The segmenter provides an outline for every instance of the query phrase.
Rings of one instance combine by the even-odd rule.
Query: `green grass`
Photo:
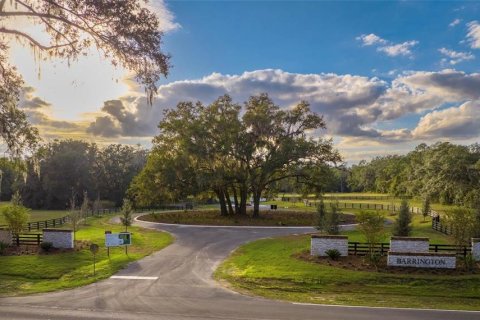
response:
[[[51,219],[58,218],[68,215],[68,211],[64,210],[32,210],[30,211],[30,215],[29,222],[31,222],[42,221]],[[2,215],[0,211],[0,225],[5,225],[6,223],[3,214]],[[9,202],[0,202],[0,209],[5,206],[9,204]]]
[[[104,231],[109,229],[113,232],[125,230],[121,226],[108,223],[111,217],[90,218],[87,226],[81,226],[76,235],[76,240],[83,240],[98,244],[100,249],[96,257],[96,275],[93,277],[93,257],[88,248],[73,252],[45,255],[0,256],[0,296],[13,295],[19,295],[65,289],[81,286],[103,279],[107,278],[130,263],[144,257],[169,245],[173,239],[169,234],[162,232],[135,227],[128,228],[132,232],[133,245],[129,247],[127,256],[122,248],[111,248],[109,258],[104,245]]]
[[[343,305],[378,306],[399,307],[480,310],[480,275],[471,275],[455,276],[447,275],[391,274],[348,270],[301,260],[292,255],[309,250],[310,242],[309,236],[302,235],[260,240],[244,245],[235,251],[215,272],[216,279],[227,282],[230,286],[244,293],[263,296],[269,298],[301,302]],[[350,240],[360,239],[360,235],[355,231],[349,233]]]

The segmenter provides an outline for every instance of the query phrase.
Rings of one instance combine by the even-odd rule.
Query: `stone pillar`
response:
[[[480,261],[480,238],[472,238],[471,241],[471,252],[473,257],[475,261]]]
[[[334,249],[338,250],[342,256],[348,256],[348,237],[340,235],[311,235],[311,256],[327,256],[326,251]]]
[[[8,230],[0,229],[0,242],[1,242],[9,246],[12,245],[12,235],[10,231]]]
[[[429,238],[411,237],[399,237],[393,236],[395,237],[391,237],[390,244],[390,251],[395,252],[420,253],[429,253]]]
[[[43,229],[43,242],[51,242],[54,248],[74,248],[74,237],[73,230],[61,229]]]

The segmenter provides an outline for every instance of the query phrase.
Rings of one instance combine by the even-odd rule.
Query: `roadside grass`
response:
[[[203,225],[220,225],[257,226],[314,226],[316,223],[316,216],[313,212],[303,211],[289,211],[283,210],[273,211],[261,211],[259,218],[253,218],[250,211],[247,212],[247,216],[221,216],[218,209],[211,210],[202,210],[166,212],[162,212],[154,213],[140,217],[141,220],[157,222],[180,224]],[[346,214],[341,216],[341,223],[353,223],[354,219],[353,215]]]
[[[132,237],[133,243],[128,249],[128,255],[125,254],[123,247],[110,249],[110,257],[108,257],[104,242],[104,233],[107,229],[113,232],[124,231],[124,227],[108,223],[112,216],[100,217],[89,218],[87,226],[80,226],[80,230],[76,232],[76,240],[80,240],[98,244],[101,248],[96,256],[96,275],[93,277],[93,257],[87,246],[78,251],[54,254],[27,255],[21,256],[0,256],[0,296],[9,296],[45,292],[82,286],[109,277],[128,264],[144,257],[169,245],[174,239],[167,233],[130,226],[129,230],[133,233]]]
[[[412,274],[390,274],[350,270],[304,261],[293,256],[310,248],[310,239],[308,235],[297,236],[258,240],[240,247],[226,260],[222,263],[215,273],[215,278],[244,293],[262,296],[269,298],[300,302],[343,305],[424,308],[473,310],[480,310],[480,275],[464,275],[460,276]],[[347,232],[350,241],[363,240],[358,231]],[[423,235],[422,230],[416,228],[415,233]]]

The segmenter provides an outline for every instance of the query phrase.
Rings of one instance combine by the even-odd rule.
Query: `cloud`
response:
[[[460,104],[468,100],[480,100],[480,73],[466,73],[450,69],[434,72],[417,71],[399,74],[393,81],[387,82],[380,79],[353,75],[323,74],[302,74],[290,73],[280,70],[267,69],[248,72],[237,75],[226,75],[215,73],[200,79],[179,81],[161,86],[152,107],[148,105],[142,92],[134,92],[118,99],[105,102],[101,113],[88,127],[88,133],[107,138],[148,138],[158,133],[157,125],[162,118],[165,109],[175,107],[179,101],[200,101],[207,104],[226,93],[230,94],[235,101],[240,102],[246,101],[250,95],[267,92],[280,107],[288,108],[303,99],[310,102],[312,110],[324,115],[327,122],[328,134],[344,139],[352,143],[380,144],[391,143],[402,143],[422,138],[419,128],[414,135],[410,129],[395,126],[395,121],[403,116],[426,114],[442,108],[447,104]]]
[[[377,51],[382,52],[386,54],[391,57],[402,56],[411,56],[412,53],[411,49],[419,43],[418,41],[414,40],[408,41],[401,43],[395,43],[384,39],[372,33],[370,34],[363,34],[357,37],[356,36],[356,40],[361,41],[363,46],[372,46],[377,45]]]
[[[468,60],[473,60],[475,57],[472,53],[468,52],[460,52],[444,48],[440,48],[439,51],[441,54],[449,58],[450,59],[446,59],[446,58],[442,59],[443,62],[447,62],[452,65],[455,65],[461,62]]]
[[[441,138],[452,139],[466,139],[478,137],[480,136],[480,101],[478,100],[465,102],[458,107],[452,107],[442,110],[432,112],[422,117],[417,126],[412,132],[413,136],[418,139],[429,139],[433,138],[437,139]]]
[[[180,28],[182,26],[177,22],[175,22],[175,17],[173,13],[169,10],[164,0],[150,0],[150,1],[143,4],[143,5],[156,14],[159,19],[160,25],[160,30],[164,32],[169,32]]]
[[[453,20],[449,25],[449,27],[454,27],[459,24],[461,24],[459,23],[463,20],[457,18]]]
[[[377,48],[378,51],[386,53],[387,55],[392,57],[399,56],[409,56],[413,55],[411,49],[420,42],[413,40],[397,44],[393,44]]]
[[[372,33],[367,35],[366,34],[362,34],[362,35],[357,37],[356,39],[360,41],[362,41],[363,46],[370,46],[376,44],[385,44],[387,41]]]
[[[476,49],[480,49],[480,25],[478,21],[473,21],[467,24],[468,31],[467,36],[467,41],[470,45],[471,48]]]

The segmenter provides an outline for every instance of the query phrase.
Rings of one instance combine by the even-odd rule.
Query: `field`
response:
[[[100,218],[88,218],[88,226],[81,226],[75,238],[84,242],[84,246],[80,251],[52,254],[13,256],[0,256],[0,296],[11,295],[18,295],[50,291],[81,286],[106,278],[123,268],[129,263],[142,258],[169,245],[173,240],[169,234],[130,226],[129,231],[133,232],[133,244],[126,255],[123,248],[114,248],[110,250],[110,257],[108,257],[104,245],[104,230],[118,231],[125,230],[121,226],[108,223],[111,216]],[[88,248],[89,243],[97,243],[101,248],[97,254],[96,273],[93,277],[93,257]]]
[[[309,236],[302,235],[260,240],[245,245],[236,250],[216,271],[215,278],[244,293],[263,296],[269,298],[301,302],[327,304],[374,306],[476,310],[480,310],[480,274],[464,275],[400,274],[382,273],[350,270],[301,260],[296,256],[310,248]],[[428,229],[428,224],[422,224],[416,216],[413,236],[429,236],[432,243],[448,243],[450,239],[446,236]],[[365,241],[358,231],[347,232],[350,241]]]
[[[31,222],[48,220],[49,219],[59,218],[64,216],[68,214],[68,211],[64,210],[31,210],[30,213],[30,217],[29,221]],[[0,213],[0,225],[5,225],[6,223],[2,213]],[[0,204],[0,208],[4,206],[8,205],[8,202],[1,202]]]

